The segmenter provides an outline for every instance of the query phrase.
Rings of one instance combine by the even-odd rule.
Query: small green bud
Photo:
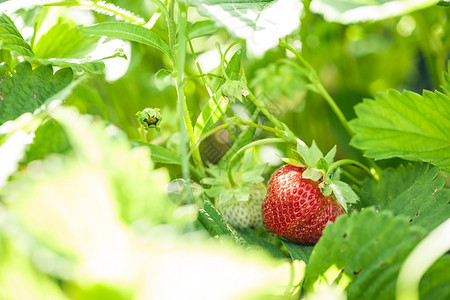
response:
[[[150,128],[154,128],[158,131],[159,131],[159,127],[158,127],[162,119],[162,116],[159,108],[146,108],[142,111],[138,111],[136,114],[136,117],[139,123],[143,126],[145,130],[149,130]]]

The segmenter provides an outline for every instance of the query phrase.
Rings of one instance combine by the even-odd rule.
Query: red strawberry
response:
[[[333,195],[324,196],[319,187],[319,183],[302,177],[304,170],[305,169],[291,165],[284,165],[277,170],[272,176],[268,184],[268,189],[267,194],[262,206],[262,212],[264,225],[268,231],[275,234],[302,245],[313,245],[318,241],[322,234],[322,232],[328,222],[334,222],[336,218],[344,213],[344,208],[336,199]]]

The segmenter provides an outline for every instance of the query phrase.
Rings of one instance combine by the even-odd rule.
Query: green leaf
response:
[[[214,206],[209,200],[204,200],[204,208],[199,210],[199,220],[212,236],[223,235],[230,236],[234,241],[240,245],[246,246],[247,244],[246,240],[228,223],[219,210],[217,210]]]
[[[334,224],[330,223],[325,229],[321,238],[315,247],[310,259],[304,285],[305,291],[310,293],[319,289],[322,284],[335,284],[340,288],[345,289],[349,300],[356,299],[395,299],[395,285],[399,270],[404,260],[425,234],[421,227],[411,226],[404,217],[395,217],[389,212],[385,211],[378,214],[371,209],[367,209],[360,213],[356,213],[349,216],[345,215],[338,218]]]
[[[324,159],[330,164],[332,164],[334,161],[335,156],[337,151],[337,147],[336,145],[325,155]]]
[[[289,34],[298,28],[302,6],[300,1],[294,0],[237,1],[229,0],[225,1],[209,0],[188,0],[189,4],[197,7],[200,13],[210,18],[219,26],[225,27],[233,36],[247,40],[251,48],[258,54],[262,54],[267,50],[277,45],[279,39]]]
[[[26,164],[34,160],[44,159],[48,154],[53,153],[67,153],[71,146],[67,137],[62,127],[55,121],[52,119],[42,125],[36,130],[35,135],[33,142],[28,149],[26,155]]]
[[[297,152],[304,160],[304,161],[308,167],[315,167],[317,162],[322,158],[323,158],[323,154],[320,150],[313,139],[311,147],[308,147],[303,141],[299,140],[297,140]]]
[[[85,27],[81,27],[80,31],[86,34],[90,34],[95,35],[104,36],[126,40],[132,41],[144,44],[155,48],[161,51],[167,55],[172,58],[171,50],[165,41],[155,33],[150,30],[145,28],[138,25],[128,23],[120,22],[107,22]]]
[[[415,164],[409,163],[406,165],[401,165],[395,169],[393,168],[384,169],[378,182],[372,178],[367,178],[364,182],[362,187],[359,192],[361,200],[359,204],[362,207],[375,206],[377,210],[379,210],[385,207],[403,192],[408,189],[417,182],[422,181],[424,176],[429,172],[429,165],[425,164]]]
[[[197,22],[196,22],[191,25],[188,30],[188,35],[190,40],[191,40],[198,37],[206,36],[210,36],[214,34],[218,29],[216,25],[212,21],[208,20]]]
[[[71,69],[62,69],[53,74],[52,66],[40,66],[33,70],[28,62],[23,62],[18,64],[12,72],[6,76],[0,84],[0,124],[16,118],[26,112],[32,112],[42,105],[47,99],[54,95],[68,85],[72,81],[73,75]]]
[[[150,148],[151,152],[151,157],[154,162],[166,164],[170,164],[181,165],[181,157],[175,153],[169,150],[162,146],[148,143],[140,141],[132,141],[133,146],[134,145],[141,146],[146,146]]]
[[[262,249],[268,253],[273,257],[282,259],[286,259],[286,253],[281,250],[279,246],[279,242],[277,238],[268,234],[267,232],[258,232],[253,229],[249,228],[235,230],[248,242],[249,246],[255,246]]]
[[[450,110],[450,101],[448,97],[439,92],[432,93],[424,90],[423,96],[407,91],[401,93],[393,89],[385,93],[378,94],[374,100],[367,99],[354,107],[358,118],[351,121],[350,125],[355,134],[351,141],[352,146],[364,150],[366,156],[377,159],[383,159],[398,157],[409,160],[419,160],[432,163],[448,174],[450,174],[450,124],[449,120]]]
[[[360,193],[363,206],[374,205],[379,209],[390,209],[397,215],[403,215],[413,224],[420,226],[430,232],[450,216],[450,189],[443,189],[445,182],[445,177],[438,177],[438,172],[437,168],[430,168],[426,165],[408,165],[407,167],[401,166],[396,169],[388,169],[382,175],[378,183],[371,179],[365,181]]]
[[[308,265],[309,261],[311,255],[314,248],[314,246],[305,246],[294,243],[283,239],[284,240],[280,240],[289,253],[292,259],[299,260],[303,260]]]
[[[28,44],[24,39],[12,21],[7,15],[2,13],[0,16],[0,48],[15,51],[21,55],[34,56],[33,52]]]
[[[344,208],[347,212],[347,204],[350,203],[356,203],[359,199],[358,195],[356,194],[348,184],[342,181],[336,180],[334,180],[330,186],[331,186],[333,193],[338,201]]]
[[[376,21],[406,14],[435,5],[438,1],[434,0],[417,1],[411,0],[373,0],[369,1],[347,0],[341,0],[337,1],[333,0],[312,0],[310,7],[311,11],[323,15],[326,20],[330,22],[339,22],[345,24],[370,21]]]
[[[213,127],[224,115],[230,104],[230,101],[224,97],[220,97],[218,100],[216,96],[213,96],[208,102],[205,106],[197,119],[194,129],[194,135],[197,139]],[[227,65],[225,72],[229,78],[236,81],[239,77],[241,62],[241,50],[237,50],[231,58]],[[219,86],[225,82],[223,80],[219,85]]]
[[[450,298],[450,272],[447,271],[450,270],[450,255],[448,254],[442,257],[435,262],[426,272],[422,278],[419,287],[420,299],[425,300],[444,300]]]
[[[43,59],[35,57],[25,57],[26,60],[33,64],[51,65],[57,67],[65,68],[69,67],[74,71],[78,73],[86,72],[90,73],[99,74],[103,73],[105,68],[105,64],[101,60],[79,59]]]
[[[81,33],[77,25],[72,21],[66,19],[60,18],[58,22],[39,38],[38,42],[32,47],[36,57],[43,58],[79,58],[91,52],[97,45],[99,38],[85,35],[86,34]]]

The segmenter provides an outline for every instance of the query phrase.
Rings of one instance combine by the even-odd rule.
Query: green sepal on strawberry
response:
[[[262,220],[261,205],[265,198],[267,188],[263,182],[264,178],[261,175],[266,167],[265,164],[255,165],[251,155],[245,155],[241,163],[233,166],[233,185],[228,178],[227,169],[212,164],[207,170],[211,177],[204,178],[201,183],[210,187],[204,190],[209,197],[214,199],[214,203],[216,207],[223,215],[228,222],[234,227],[243,229],[251,227],[256,228],[262,227]]]
[[[336,146],[324,156],[313,140],[312,147],[308,147],[299,139],[296,146],[299,160],[291,158],[283,160],[288,164],[281,167],[273,173],[268,183],[268,191],[262,206],[262,210],[264,225],[269,232],[303,245],[314,245],[319,239],[328,222],[334,222],[336,218],[345,213],[347,209],[347,204],[356,202],[358,198],[349,185],[339,179],[338,163],[334,163],[334,157],[336,153]]]

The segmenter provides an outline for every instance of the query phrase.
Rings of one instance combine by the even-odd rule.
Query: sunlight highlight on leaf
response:
[[[383,0],[366,1],[348,0],[312,0],[310,7],[311,11],[316,13],[323,14],[325,19],[330,22],[339,22],[345,24],[367,21],[376,21],[405,14],[437,4],[438,0],[393,0],[389,1]]]
[[[193,0],[189,0],[189,3],[197,7],[201,13],[212,18],[219,26],[224,26],[233,35],[240,38],[246,39],[250,49],[254,54],[259,56],[277,45],[279,39],[291,33],[299,27],[300,16],[303,6],[299,0],[275,0],[238,2],[234,1],[219,1],[211,0],[205,1]]]

